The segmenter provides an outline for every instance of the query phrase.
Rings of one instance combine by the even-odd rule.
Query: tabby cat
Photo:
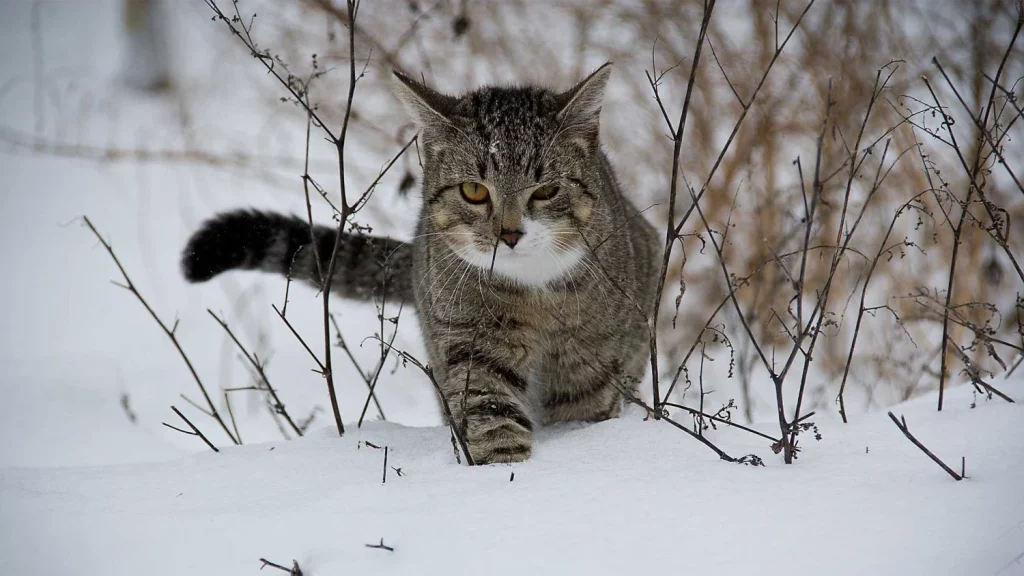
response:
[[[345,233],[340,241],[332,290],[344,297],[362,299],[382,298],[415,305],[433,370],[476,463],[515,462],[530,458],[535,426],[562,421],[600,421],[619,415],[623,390],[634,387],[645,371],[648,343],[646,318],[652,311],[661,246],[653,229],[623,194],[599,142],[599,115],[611,68],[610,62],[564,93],[533,87],[485,87],[458,97],[441,94],[396,71],[396,91],[419,130],[423,168],[422,207],[414,241],[408,242]],[[304,219],[254,211],[237,211],[216,216],[192,236],[182,256],[185,278],[199,283],[230,269],[256,269],[284,274],[321,286],[315,254],[319,254],[325,271],[336,242],[336,228],[319,226],[312,232]]]

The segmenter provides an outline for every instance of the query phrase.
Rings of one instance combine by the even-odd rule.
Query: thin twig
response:
[[[804,17],[816,1],[810,0],[801,13],[782,43],[778,45],[749,99],[743,104],[741,112],[709,173],[704,182],[699,193],[695,194],[690,187],[691,204],[679,222],[674,222],[674,203],[677,189],[678,159],[679,145],[675,149],[676,153],[673,162],[668,223],[666,233],[666,244],[662,262],[661,275],[655,298],[655,310],[651,320],[653,326],[651,332],[651,356],[652,376],[656,408],[660,401],[658,385],[659,376],[656,341],[654,335],[668,267],[675,239],[679,237],[689,217],[694,210],[699,210],[699,203],[710,184],[751,108],[775,64],[793,35],[800,26]],[[754,336],[746,324],[746,319],[739,309],[734,290],[730,290],[731,298],[736,305],[739,316],[749,335]],[[753,341],[754,346],[770,374],[774,374],[770,363],[757,343]],[[785,416],[780,407],[780,424],[784,438],[784,442],[788,442]],[[705,19],[709,8],[714,2],[707,2],[705,6]],[[676,138],[681,137],[678,130],[672,135]],[[791,450],[786,449],[787,456],[791,455]],[[726,270],[727,282],[729,277]],[[721,258],[720,249],[718,253]]]
[[[349,87],[342,127],[338,137],[331,137],[337,151],[339,182],[341,201],[341,211],[334,243],[327,269],[321,279],[321,285],[323,309],[324,363],[324,376],[327,382],[333,415],[340,435],[344,435],[344,428],[338,406],[332,367],[332,355],[330,335],[330,292],[347,221],[352,212],[347,197],[345,175],[345,145],[353,104],[357,80],[363,76],[356,74],[355,41],[355,22],[360,4],[358,0],[346,0],[348,28],[350,73]]]
[[[115,283],[132,293],[144,307],[160,328],[170,340],[184,362],[190,374],[202,393],[209,409],[208,414],[215,419],[232,442],[237,445],[240,443],[230,430],[218,411],[191,362],[181,346],[176,336],[177,321],[171,329],[161,320],[135,286],[113,250],[111,245],[103,238],[87,216],[82,216],[83,221],[103,246],[119,270],[124,280],[124,284]]]
[[[316,113],[315,107],[311,106],[296,89],[292,82],[280,75],[275,64],[275,60],[268,51],[258,49],[241,19],[233,19],[225,14],[217,4],[215,0],[204,0],[206,4],[213,12],[216,18],[225,23],[231,33],[241,41],[249,51],[251,55],[263,65],[268,74],[272,75],[280,84],[286,88],[294,99],[316,122],[319,128],[323,130],[332,140],[336,138],[333,133]],[[235,21],[240,24],[241,31],[234,26]],[[235,6],[237,12],[237,2],[233,2]]]
[[[939,389],[937,409],[941,412],[943,405],[945,382],[947,374],[949,308],[953,295],[955,274],[959,249],[961,232],[969,211],[969,207],[974,193],[984,194],[976,179],[982,166],[982,146],[979,144],[973,167],[968,168],[960,148],[956,142],[950,121],[926,77],[922,77],[924,82],[938,110],[943,116],[943,123],[950,137],[950,143],[970,181],[967,195],[962,206],[960,217],[954,233],[954,241],[950,264],[946,297],[946,303],[943,314],[943,333],[942,337],[939,382]],[[1006,62],[1024,23],[1024,20],[1018,19],[1012,38],[1001,60],[994,78],[984,115],[978,124],[983,127],[988,125],[989,118],[994,106],[994,101],[997,87]],[[1004,248],[1017,269],[1018,274],[1024,279],[1024,275],[1007,247],[1002,243]],[[983,197],[983,203],[988,211],[988,203]],[[938,59],[933,59],[934,63],[938,66]]]
[[[776,62],[783,52],[790,39],[799,27],[807,13],[817,0],[810,0],[801,13],[787,35],[774,53],[751,96],[745,103],[741,112],[709,173],[700,191],[697,195],[698,201],[703,197],[719,167],[725,158],[749,111],[761,90]],[[692,204],[676,224],[675,231],[677,235],[682,231],[694,209]]]
[[[1020,279],[1024,283],[1024,272],[1005,239],[999,234],[998,227],[995,223],[1000,221],[992,209],[993,204],[986,196],[983,183],[979,183],[977,179],[988,157],[982,158],[983,140],[988,136],[986,130],[980,130],[974,169],[968,169],[966,161],[952,131],[952,122],[944,121],[945,126],[950,136],[950,142],[968,178],[972,190],[976,192],[993,225],[985,228],[996,243],[1004,252]],[[947,119],[951,117],[945,113],[929,82],[924,78],[925,83],[939,110]],[[993,151],[997,151],[1001,139],[1007,135],[1005,131],[994,143]],[[933,61],[946,78],[945,71],[934,57]],[[987,117],[982,121],[971,115],[972,120],[979,125],[987,121]],[[986,107],[986,115],[994,106],[994,101],[990,100],[989,106]],[[968,200],[965,204],[965,211],[970,202],[968,195]],[[959,99],[959,94],[954,87],[954,92]],[[994,88],[992,96],[994,99]]]
[[[864,314],[867,310],[865,303],[868,287],[874,274],[876,267],[884,252],[889,238],[893,231],[896,223],[900,216],[909,209],[924,195],[929,191],[925,191],[916,195],[897,209],[882,240],[879,245],[878,251],[875,257],[871,262],[861,289],[860,301],[850,346],[837,399],[840,407],[839,412],[844,423],[848,423],[844,394]]]
[[[228,392],[224,391],[224,397],[225,405],[227,409],[234,433],[240,444],[243,444],[243,442],[237,426],[237,424],[230,401],[230,397]]]
[[[398,333],[398,322],[405,304],[401,303],[397,314],[394,318],[394,330],[386,346],[382,345],[381,355],[373,376],[367,383],[368,387],[368,393],[356,427],[361,427],[371,401],[376,399],[375,392],[375,388],[386,361],[392,345]],[[381,337],[383,337],[383,332],[384,318],[382,309],[379,314],[381,319]],[[378,404],[378,410],[381,409]]]
[[[737,462],[738,460],[730,456],[702,435],[698,434],[664,414],[658,414],[655,420],[664,421],[694,438],[716,453],[720,459],[730,462]],[[626,401],[646,409],[647,413],[653,416],[655,415],[655,410],[649,406],[632,391],[613,383],[619,390]]]
[[[910,433],[904,417],[899,419],[891,411],[887,414],[893,422],[910,441],[928,456],[954,479],[959,481],[965,477],[955,472],[925,446],[914,436]]]
[[[353,103],[356,80],[354,49],[354,23],[359,5],[359,0],[347,0],[351,75],[345,114],[342,127],[338,135],[331,131],[316,113],[316,106],[311,103],[309,97],[309,82],[298,81],[300,85],[297,91],[295,77],[289,73],[287,79],[276,70],[275,60],[268,51],[258,50],[247,28],[237,12],[237,3],[234,3],[236,14],[234,19],[225,16],[214,0],[205,0],[217,18],[224,22],[231,32],[250,50],[250,54],[262,64],[270,75],[274,76],[306,112],[309,121],[314,121],[336,147],[338,158],[338,166],[342,203],[337,233],[327,270],[323,271],[319,253],[314,253],[320,275],[323,307],[323,326],[325,357],[322,362],[310,351],[327,383],[332,411],[339,435],[344,435],[344,427],[339,408],[333,375],[330,334],[330,292],[337,256],[344,235],[344,229],[350,213],[345,191],[345,166],[344,147]],[[311,242],[316,252],[318,242],[310,219]],[[309,127],[307,123],[307,153],[304,183],[308,183],[308,139]],[[279,316],[287,322],[282,312],[278,311]],[[240,31],[233,23],[239,22]],[[302,345],[310,350],[303,340]],[[308,188],[306,189],[308,207]],[[292,328],[293,334],[298,335]]]
[[[680,404],[664,401],[661,406],[672,407],[683,410],[695,415],[723,424],[734,427],[747,432],[771,441],[776,445],[782,442],[778,439],[730,420],[723,419]]]
[[[319,368],[318,373],[323,374],[325,369],[323,364],[301,336],[297,332],[290,322],[276,306],[272,304],[272,308],[282,320],[315,362]]]
[[[715,0],[708,0],[704,7],[702,21],[695,48],[688,82],[679,118],[675,127],[671,126],[673,141],[673,157],[670,175],[670,185],[667,223],[665,233],[665,244],[658,284],[655,294],[653,311],[648,321],[649,329],[649,339],[653,397],[655,408],[659,406],[661,401],[658,364],[657,327],[661,300],[673,248],[678,232],[674,227],[674,214],[677,197],[680,166],[680,157],[687,119],[690,108],[691,97],[696,78],[703,46],[712,14],[715,6]],[[656,81],[650,82],[660,106],[661,99],[656,88]]]
[[[207,438],[199,429],[180,412],[177,408],[172,405],[171,409],[191,428],[192,432],[187,431],[166,423],[161,423],[167,427],[188,435],[198,436],[205,444],[215,452],[219,452],[219,449],[211,442]]]
[[[394,552],[396,550],[392,547],[385,544],[382,537],[379,544],[364,544],[367,548],[387,550],[386,551]]]
[[[291,568],[288,568],[260,557],[261,566],[261,570],[266,567],[269,566],[289,573],[290,576],[303,576],[303,573],[297,561],[293,559],[293,564]]]
[[[273,401],[273,407],[275,411],[282,416],[297,435],[302,436],[303,432],[296,424],[288,413],[280,399],[275,389],[272,387],[261,363],[244,347],[224,320],[216,315],[211,309],[206,310],[214,320],[224,329],[240,351],[259,376],[265,386],[265,391],[269,394]]]
[[[445,418],[451,430],[454,439],[453,444],[456,442],[464,455],[468,466],[474,466],[475,463],[471,454],[462,428],[455,422],[448,399],[433,374],[433,371],[431,367],[420,362],[417,358],[406,352],[395,348],[388,344],[389,347],[401,358],[405,361],[412,364],[426,375],[430,381],[438,395]],[[458,457],[458,450],[456,450],[456,457]]]
[[[387,419],[380,403],[375,393],[372,389],[372,379],[368,372],[364,371],[347,344],[341,332],[341,329],[332,313],[330,319],[335,332],[337,341],[336,345],[341,348],[356,370],[367,387],[369,393],[381,420]],[[378,369],[375,367],[374,372]]]
[[[983,390],[991,395],[995,395],[1009,403],[1017,403],[1011,397],[1002,392],[983,380],[979,369],[970,359],[968,356],[951,338],[949,343],[965,367],[965,371],[969,377],[973,385],[975,385],[979,391]]]

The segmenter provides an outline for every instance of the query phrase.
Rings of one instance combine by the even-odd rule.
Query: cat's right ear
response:
[[[420,130],[432,126],[449,123],[449,117],[457,103],[457,99],[437,92],[423,84],[394,69],[394,90],[412,120]]]

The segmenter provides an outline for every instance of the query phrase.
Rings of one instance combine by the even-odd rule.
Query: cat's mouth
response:
[[[536,255],[538,251],[535,247],[525,243],[521,243],[513,248],[499,242],[488,245],[484,244],[482,250],[487,256],[493,255],[497,257],[518,258],[528,258]]]
[[[481,268],[490,269],[492,262],[515,263],[521,265],[528,265],[531,261],[538,260],[544,251],[528,246],[519,246],[511,248],[502,244],[487,244],[485,240],[472,245],[467,249],[462,251],[463,259]]]

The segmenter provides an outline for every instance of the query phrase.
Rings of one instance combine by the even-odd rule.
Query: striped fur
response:
[[[647,366],[647,316],[652,310],[660,250],[657,235],[620,190],[609,162],[600,149],[598,124],[601,102],[610,69],[607,65],[567,92],[555,93],[539,88],[484,88],[457,98],[443,95],[399,74],[396,90],[419,129],[423,162],[423,205],[414,243],[401,244],[393,240],[346,235],[340,240],[334,290],[343,297],[369,299],[388,289],[389,297],[416,305],[431,367],[453,411],[453,425],[463,429],[477,463],[516,462],[531,456],[534,431],[538,426],[561,421],[598,421],[618,416],[622,402],[620,389],[635,387]],[[313,241],[326,261],[336,241],[335,230],[319,227],[311,237],[305,221],[252,211],[224,214],[207,223],[188,244],[182,261],[187,279],[201,282],[229,269],[257,269],[291,275],[319,286]],[[470,202],[459,193],[463,182],[478,182],[491,192],[485,202]],[[534,196],[534,190],[557,185],[558,193]],[[501,241],[514,231],[514,242]]]
[[[337,229],[315,225],[316,249],[311,241],[312,236],[307,222],[298,218],[251,210],[241,210],[222,214],[206,222],[190,239],[182,254],[182,267],[185,278],[192,282],[204,282],[223,272],[235,269],[264,271],[280,274],[321,287],[320,271],[327,272],[337,238]],[[387,300],[411,302],[411,246],[390,239],[344,234],[339,243],[331,289],[340,296],[367,301],[386,294]],[[316,254],[321,258],[321,266],[317,267]]]

